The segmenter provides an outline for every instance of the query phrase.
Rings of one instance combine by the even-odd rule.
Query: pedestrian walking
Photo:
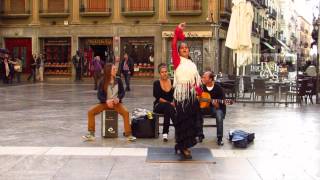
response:
[[[97,86],[103,72],[102,63],[100,59],[100,56],[96,56],[92,62],[93,66],[93,69],[94,73],[93,71],[94,85],[94,90],[97,90]]]
[[[31,59],[30,64],[30,70],[31,68],[30,74],[27,79],[29,82],[32,77],[34,84],[36,81],[36,71],[37,61],[36,63],[37,56],[35,53]]]
[[[73,56],[72,60],[74,67],[76,71],[76,76],[75,80],[78,81],[82,80],[82,71],[84,59],[82,55],[81,56],[79,49],[77,52],[76,50],[76,55]]]
[[[125,79],[126,87],[125,91],[129,91],[131,90],[130,87],[130,82],[131,76],[132,76],[134,71],[134,67],[133,60],[129,57],[127,53],[125,53],[124,56],[124,58],[120,64],[120,68],[121,74],[123,74]]]

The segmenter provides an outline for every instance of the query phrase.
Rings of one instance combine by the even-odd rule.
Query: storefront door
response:
[[[32,42],[31,38],[5,38],[5,46],[9,51],[12,56],[10,57],[16,57],[21,59],[22,61],[23,72],[25,73],[29,73],[30,71],[30,60],[32,56]]]

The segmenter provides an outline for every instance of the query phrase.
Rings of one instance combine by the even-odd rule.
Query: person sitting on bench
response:
[[[224,145],[223,140],[223,122],[226,112],[226,106],[225,104],[221,102],[213,101],[209,106],[208,108],[202,108],[201,111],[203,115],[208,114],[216,118],[217,134],[217,144],[220,146]],[[202,84],[203,82],[202,88],[203,92],[206,92],[210,94],[211,101],[212,100],[225,100],[225,94],[221,86],[214,81],[214,76],[213,72],[209,71],[207,71],[203,74],[202,79]],[[199,121],[200,125],[200,129],[198,138],[201,143],[203,138],[204,138],[203,131],[202,126],[203,128],[203,118]]]
[[[125,93],[124,89],[123,84],[120,78],[116,76],[117,71],[115,65],[111,64],[112,63],[107,63],[104,68],[104,78],[100,82],[98,87],[98,91],[97,95],[100,103],[93,106],[88,112],[88,129],[89,133],[82,138],[87,141],[91,141],[95,140],[95,116],[105,110],[113,109],[119,113],[123,118],[124,122],[124,126],[125,136],[127,136],[129,141],[134,141],[136,138],[132,134],[131,128],[129,120],[129,112],[122,103],[122,98],[124,97]]]
[[[163,141],[166,142],[168,141],[168,134],[169,132],[170,118],[174,123],[175,111],[173,100],[173,95],[174,91],[173,86],[173,81],[169,78],[167,70],[167,66],[165,63],[161,63],[158,67],[158,71],[160,75],[160,79],[155,81],[154,80],[153,89],[153,96],[155,97],[154,106],[154,112],[164,114],[163,133]]]

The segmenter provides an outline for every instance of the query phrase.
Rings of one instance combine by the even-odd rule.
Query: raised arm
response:
[[[183,33],[183,28],[185,24],[184,23],[180,23],[178,27],[176,27],[174,34],[174,35],[171,46],[172,46],[172,57],[174,69],[176,69],[180,63],[180,57],[178,53],[177,45],[177,41],[182,41],[186,38],[185,37]]]

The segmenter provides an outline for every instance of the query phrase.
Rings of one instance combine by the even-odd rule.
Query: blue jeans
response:
[[[124,71],[123,74],[125,79],[126,89],[126,90],[130,90],[130,80],[131,74],[130,76],[129,71]]]
[[[217,138],[222,138],[223,136],[223,125],[224,115],[223,110],[219,109],[215,109],[214,107],[211,107],[207,109],[201,109],[202,113],[203,114],[207,114],[211,115],[211,116],[216,118],[217,134]],[[203,136],[203,129],[202,131],[203,125],[203,118],[198,122],[200,123],[198,133],[199,136]]]

